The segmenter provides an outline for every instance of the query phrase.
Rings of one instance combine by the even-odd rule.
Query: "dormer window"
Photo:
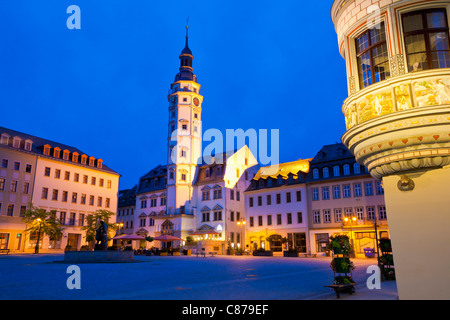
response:
[[[10,137],[9,135],[4,133],[4,134],[1,135],[1,144],[6,145],[10,144],[9,143],[9,139]]]
[[[69,153],[70,155],[69,149],[68,151],[67,149],[63,151],[63,159],[68,161],[69,159]]]
[[[84,155],[84,153],[81,157],[81,164],[82,164],[86,165],[87,163],[87,155]]]
[[[354,163],[353,168],[354,166],[354,172],[355,174],[359,174],[361,170],[360,169],[360,165],[358,163]]]
[[[335,177],[340,176],[340,170],[339,166],[334,166],[333,169],[333,173]]]
[[[89,156],[89,166],[94,166],[95,160],[95,158],[91,156],[90,158]]]
[[[15,148],[19,148],[20,146],[21,139],[18,137],[14,137],[13,140],[13,147]]]
[[[324,178],[328,178],[329,176],[329,171],[328,167],[324,167],[326,168],[323,168],[323,176]]]
[[[25,139],[24,149],[27,151],[31,151],[32,147],[32,142],[33,144],[32,140],[27,139],[26,141]]]
[[[208,168],[206,168],[205,172],[205,176],[206,178],[210,177],[210,169]]]
[[[51,146],[47,144],[45,146],[44,144],[43,150],[43,154],[47,156],[51,156],[50,155]]]
[[[53,157],[58,158],[60,157],[60,153],[61,149],[58,147],[56,147],[54,148]]]
[[[103,165],[103,161],[101,159],[97,159],[97,168],[100,168],[101,169]]]
[[[78,162],[78,160],[79,154],[76,152],[75,151],[72,155],[72,161],[74,162]]]
[[[343,166],[344,175],[349,175],[350,173],[350,166],[347,164]]]
[[[279,176],[277,180],[278,184],[281,185],[283,181],[283,180],[282,176]]]
[[[313,169],[313,179],[318,179],[319,177],[319,170],[317,169]]]

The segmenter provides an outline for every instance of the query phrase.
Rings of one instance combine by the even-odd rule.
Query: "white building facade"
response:
[[[63,227],[63,236],[58,239],[50,239],[45,235],[39,245],[43,251],[54,251],[63,250],[68,246],[74,249],[79,249],[82,245],[86,245],[85,234],[82,229],[86,217],[97,210],[105,210],[116,212],[118,187],[120,175],[108,167],[104,165],[102,160],[87,155],[73,147],[4,128],[1,128],[3,136],[17,137],[7,142],[6,137],[2,146],[2,159],[12,147],[17,152],[26,154],[34,159],[34,163],[24,163],[26,174],[24,183],[14,191],[16,197],[22,198],[21,211],[13,210],[11,218],[23,216],[22,208],[28,207],[31,202],[36,207],[44,209],[48,212],[55,211],[58,219]],[[23,244],[14,246],[20,251],[34,250],[35,243],[33,240],[22,238]],[[25,230],[26,226],[23,222],[16,219],[18,230]],[[115,222],[115,216],[112,216],[110,223]],[[14,144],[20,140],[26,143]],[[21,237],[23,233],[16,231]]]
[[[309,160],[299,160],[294,162],[284,163],[274,166],[261,168],[253,179],[250,186],[245,193],[246,240],[250,250],[263,249],[281,252],[290,248],[306,254],[309,242],[308,235],[308,221],[305,179],[309,169]]]

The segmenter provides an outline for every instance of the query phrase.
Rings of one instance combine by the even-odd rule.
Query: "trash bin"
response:
[[[375,256],[374,251],[374,249],[372,248],[364,248],[364,253],[367,258],[373,258]]]

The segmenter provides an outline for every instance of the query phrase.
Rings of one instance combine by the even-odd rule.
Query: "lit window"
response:
[[[404,38],[408,68],[409,71],[416,71],[440,68],[450,68],[449,39],[449,30],[447,20],[446,9],[430,9],[432,10],[416,11],[402,15]]]
[[[390,77],[389,61],[384,23],[381,23],[380,28],[369,29],[356,39],[357,62],[358,68],[360,87],[361,89]]]

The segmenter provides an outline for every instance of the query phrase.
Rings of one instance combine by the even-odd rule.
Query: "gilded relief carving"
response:
[[[357,120],[357,115],[356,104],[352,104],[347,110],[345,115],[346,125],[347,130],[354,126],[358,123]]]
[[[395,87],[395,92],[397,107],[397,111],[407,110],[413,108],[411,101],[411,99],[408,86],[407,84],[402,84],[400,85]]]
[[[393,108],[392,95],[390,91],[386,92],[380,92],[373,94],[367,95],[363,100],[359,102],[358,107],[359,123],[361,123],[382,115],[388,114],[393,112]]]
[[[414,82],[413,86],[416,100],[417,102],[417,106],[420,107],[439,105],[450,103],[450,80],[446,79],[437,79],[435,80],[424,81],[418,82]]]

